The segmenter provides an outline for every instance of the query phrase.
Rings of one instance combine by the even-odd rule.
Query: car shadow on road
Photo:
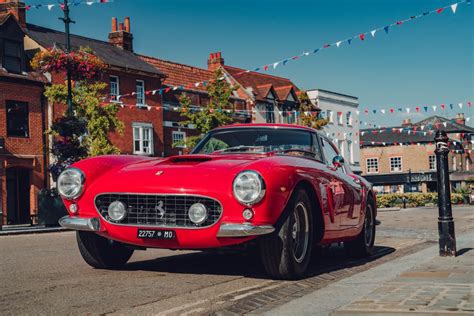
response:
[[[259,257],[255,252],[239,253],[230,253],[222,254],[202,252],[195,252],[197,253],[182,254],[149,260],[130,262],[122,269],[128,271],[139,271],[161,272],[181,274],[218,275],[239,276],[262,279],[269,279],[263,268]],[[350,268],[368,263],[379,259],[394,252],[394,248],[382,246],[376,246],[373,254],[369,257],[361,259],[355,259],[349,256],[342,246],[333,246],[328,248],[315,250],[312,256],[309,271],[307,277],[312,277],[321,274]]]

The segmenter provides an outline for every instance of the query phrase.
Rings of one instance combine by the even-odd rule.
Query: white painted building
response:
[[[312,102],[321,110],[322,117],[328,119],[329,123],[324,127],[323,131],[336,145],[346,161],[350,164],[352,171],[361,173],[360,162],[359,131],[360,126],[358,106],[359,102],[357,97],[342,94],[320,89],[308,90],[307,93]]]

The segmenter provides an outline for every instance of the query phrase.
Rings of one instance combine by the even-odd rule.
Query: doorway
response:
[[[6,170],[7,194],[7,225],[27,224],[31,223],[30,218],[30,170],[23,168],[9,168]]]

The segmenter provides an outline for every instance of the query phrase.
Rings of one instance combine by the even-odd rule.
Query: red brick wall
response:
[[[43,89],[39,84],[25,81],[2,81],[0,83],[0,137],[5,138],[5,145],[4,149],[0,150],[0,171],[1,205],[5,219],[8,211],[7,206],[6,169],[13,167],[22,167],[30,170],[30,193],[29,197],[24,197],[30,199],[30,214],[37,214],[37,202],[36,198],[38,191],[44,188],[45,176],[44,154],[43,150],[45,145],[43,141],[43,135],[44,131],[42,123],[43,116],[41,104]],[[29,138],[7,137],[6,118],[6,100],[22,101],[28,103],[29,113]]]
[[[120,100],[123,106],[118,113],[118,117],[124,124],[124,130],[123,134],[116,133],[111,133],[109,138],[113,144],[119,148],[122,154],[133,154],[133,134],[132,125],[134,122],[141,123],[152,123],[154,131],[153,139],[154,149],[154,156],[162,156],[164,151],[163,128],[163,115],[161,97],[157,92],[155,95],[149,94],[145,96],[145,102],[151,109],[136,107],[136,96],[123,97]],[[102,76],[102,82],[110,83],[110,75],[119,76],[119,94],[128,94],[136,91],[136,80],[143,80],[145,83],[145,91],[161,89],[161,80],[156,77],[147,76],[111,70]],[[61,105],[55,105],[54,110],[54,117],[57,118],[63,114],[65,107]],[[58,83],[64,82],[64,76],[57,75],[53,78],[53,82]],[[110,88],[108,86],[104,93],[108,93]]]

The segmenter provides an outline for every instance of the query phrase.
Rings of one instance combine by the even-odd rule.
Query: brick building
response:
[[[265,122],[270,123],[286,123],[293,124],[297,122],[297,112],[299,105],[298,94],[300,90],[290,79],[252,71],[247,71],[244,69],[232,66],[226,65],[221,53],[220,52],[210,54],[207,62],[208,69],[212,71],[219,68],[223,70],[229,83],[237,88],[237,95],[242,99],[246,101],[246,109],[252,111],[252,122],[259,123]]]
[[[209,97],[206,88],[201,82],[209,82],[214,76],[213,72],[209,70],[147,56],[140,56],[143,60],[152,65],[167,75],[162,85],[167,88],[172,88],[178,86],[182,88],[173,91],[173,89],[162,95],[163,105],[164,147],[166,156],[183,154],[187,149],[182,146],[174,146],[175,143],[185,139],[189,136],[194,136],[199,134],[192,126],[183,126],[179,123],[186,119],[181,116],[181,109],[179,101],[180,94],[186,94],[192,100],[192,106],[197,109],[206,105],[209,101]],[[246,102],[239,97],[236,92],[232,98],[233,104],[232,111],[246,110]],[[248,121],[250,117],[246,111],[239,114],[233,113],[233,118],[239,122],[244,122]]]
[[[0,1],[0,193],[0,207],[3,214],[0,218],[0,224],[26,224],[31,222],[37,213],[38,208],[36,196],[40,189],[47,187],[46,167],[47,163],[45,131],[46,101],[43,96],[46,79],[33,72],[29,68],[29,54],[25,51],[23,43],[24,35],[24,30],[14,14],[3,10],[5,1]]]
[[[117,18],[112,18],[112,30],[108,42],[75,35],[71,35],[71,45],[74,50],[83,47],[88,47],[109,66],[101,79],[109,85],[108,92],[122,107],[117,116],[123,122],[125,127],[122,135],[115,133],[110,135],[111,142],[120,149],[122,154],[132,154],[164,156],[163,122],[162,111],[156,110],[162,107],[161,96],[148,93],[147,91],[161,88],[161,83],[164,78],[164,74],[139,58],[133,51],[133,36],[131,32],[130,19],[125,17],[124,23],[117,24]],[[27,23],[25,46],[32,51],[52,47],[64,48],[65,34],[62,32]],[[50,112],[53,113],[48,123],[49,124],[64,112],[64,106],[55,104],[49,104]],[[64,82],[64,75],[53,74],[51,81],[55,83]],[[118,95],[128,95],[119,98]]]
[[[434,137],[435,131],[441,129],[446,131],[450,140],[450,147],[451,151],[448,157],[450,164],[450,179],[454,188],[461,188],[474,179],[474,171],[472,163],[474,158],[473,146],[474,134],[474,128],[465,125],[464,114],[458,114],[456,118],[451,120],[442,117],[434,116],[413,124],[410,120],[405,120],[402,126],[393,127],[385,129],[367,129],[361,130],[360,138],[361,154],[361,164],[364,177],[374,184],[375,188],[380,192],[388,193],[397,192],[437,192],[436,166]]]

